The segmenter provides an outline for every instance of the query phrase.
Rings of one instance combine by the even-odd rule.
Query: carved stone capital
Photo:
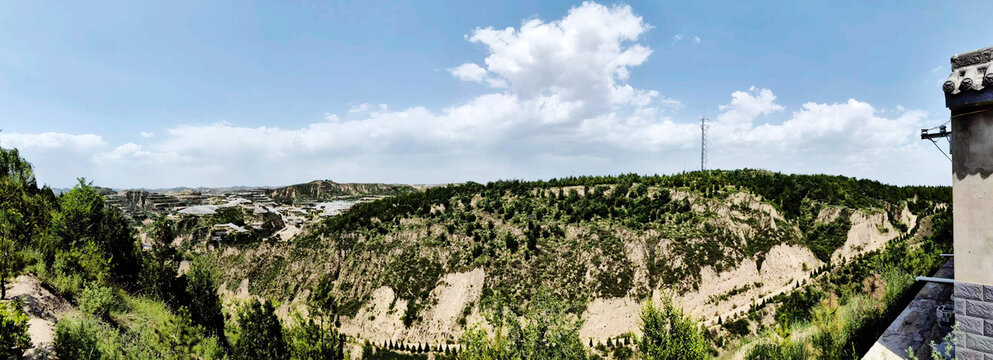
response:
[[[951,58],[952,71],[947,80],[943,83],[942,87],[946,100],[946,106],[952,110],[983,105],[993,106],[993,47],[981,49],[956,55]]]

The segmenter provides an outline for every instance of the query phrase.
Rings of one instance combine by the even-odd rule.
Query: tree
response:
[[[20,266],[18,248],[16,238],[18,234],[16,234],[17,225],[21,222],[22,216],[14,209],[8,209],[0,211],[0,299],[6,299],[6,286],[8,278],[14,275]]]
[[[221,302],[217,293],[217,275],[213,268],[202,258],[197,258],[191,265],[189,270],[186,274],[186,291],[189,297],[189,311],[191,319],[195,324],[202,326],[212,335],[224,338],[224,319],[221,307]]]
[[[642,331],[643,335],[638,344],[641,359],[648,360],[678,360],[705,359],[709,358],[709,347],[702,332],[691,318],[685,315],[682,310],[674,305],[671,299],[663,298],[662,308],[658,308],[650,301],[646,303],[641,312]]]
[[[128,287],[133,286],[136,275],[140,272],[141,264],[138,250],[127,219],[117,208],[105,206],[103,197],[85,179],[79,178],[79,184],[59,198],[60,210],[52,216],[52,231],[55,236],[48,243],[41,246],[46,258],[53,260],[60,251],[70,252],[90,247],[87,251],[93,261],[99,262],[98,258],[105,259],[108,266],[106,273],[90,273],[82,274],[85,278],[102,282],[106,277]]]
[[[30,347],[30,338],[27,332],[28,328],[28,318],[21,308],[19,300],[12,302],[0,303],[0,353],[5,358],[10,358],[19,359],[23,354],[24,350]]]
[[[249,360],[276,359],[287,359],[289,354],[281,323],[274,313],[274,307],[268,302],[261,302],[254,299],[239,311],[237,318],[240,330],[239,337],[234,347],[234,358]]]
[[[153,223],[150,238],[152,248],[144,253],[138,282],[142,291],[146,294],[164,301],[175,309],[186,303],[186,277],[178,277],[178,267],[180,259],[177,252],[170,244],[174,237],[173,226],[170,220],[160,219]]]
[[[496,329],[494,338],[490,338],[485,331],[476,326],[465,332],[460,340],[464,347],[459,353],[458,359],[586,359],[587,356],[578,332],[581,324],[568,316],[566,306],[547,289],[542,288],[533,296],[525,314],[527,325],[522,327],[518,321],[510,321],[510,328],[505,337],[502,329]]]
[[[322,277],[309,296],[307,300],[310,311],[309,317],[305,319],[299,314],[295,314],[297,326],[290,330],[291,345],[293,349],[293,357],[299,359],[319,358],[328,359],[344,359],[345,338],[338,329],[340,325],[337,299],[333,294],[335,281],[339,273],[335,272],[326,276]]]
[[[344,338],[335,328],[331,328],[325,321],[315,321],[314,317],[304,318],[300,313],[294,313],[295,326],[289,330],[289,340],[293,359],[318,359],[341,360],[345,359],[344,350]],[[366,343],[366,347],[372,346]]]
[[[169,359],[224,359],[224,349],[217,345],[217,338],[212,337],[202,326],[194,324],[190,318],[190,313],[186,307],[180,307],[176,312],[175,316],[168,317],[164,323],[154,328],[156,346],[153,349],[152,358]]]
[[[486,331],[476,324],[461,335],[459,342],[463,347],[463,351],[457,353],[456,358],[462,360],[487,360],[512,359],[512,346],[508,343],[507,338],[503,335],[501,331],[497,331],[493,338],[489,338]]]

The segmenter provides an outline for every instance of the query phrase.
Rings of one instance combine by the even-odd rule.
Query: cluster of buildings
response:
[[[272,189],[258,188],[229,190],[215,189],[167,191],[163,193],[143,190],[127,190],[109,193],[105,197],[107,203],[117,207],[136,220],[141,221],[154,217],[163,216],[176,220],[193,217],[198,218],[215,215],[227,208],[237,208],[246,216],[236,223],[232,221],[210,225],[210,239],[219,241],[234,235],[260,231],[266,234],[275,234],[282,240],[288,240],[298,233],[306,226],[322,217],[337,215],[357,203],[375,199],[374,197],[352,200],[334,199],[326,201],[314,201],[295,204],[276,202],[269,195]]]

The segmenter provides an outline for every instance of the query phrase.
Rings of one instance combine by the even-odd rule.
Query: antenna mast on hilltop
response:
[[[706,132],[709,127],[709,120],[705,117],[701,117],[700,123],[701,135],[701,163],[700,167],[701,171],[706,170],[706,164],[707,160],[706,156],[707,146],[707,136]]]

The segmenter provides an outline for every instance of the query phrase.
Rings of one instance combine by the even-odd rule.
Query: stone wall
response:
[[[966,360],[993,360],[993,286],[987,285],[981,285],[962,282],[956,282],[954,293],[954,302],[956,318],[959,328],[955,335],[957,341],[956,358]]]

